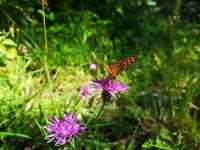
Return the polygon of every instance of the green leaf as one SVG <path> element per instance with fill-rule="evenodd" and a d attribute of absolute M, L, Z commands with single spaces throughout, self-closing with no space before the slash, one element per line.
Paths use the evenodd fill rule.
<path fill-rule="evenodd" d="M 0 132 L 0 136 L 4 136 L 2 137 L 7 136 L 13 136 L 25 138 L 30 139 L 31 139 L 33 138 L 29 136 L 24 134 L 11 132 Z"/>
<path fill-rule="evenodd" d="M 99 123 L 94 125 L 93 128 L 98 128 L 106 126 L 111 126 L 109 125 L 117 124 L 117 122 L 115 121 L 102 121 L 104 122 L 99 122 Z"/>
<path fill-rule="evenodd" d="M 17 51 L 16 48 L 10 48 L 8 53 L 6 54 L 7 58 L 11 59 L 15 59 L 17 55 Z"/>
<path fill-rule="evenodd" d="M 160 130 L 160 134 L 163 139 L 170 141 L 172 141 L 172 137 L 170 136 L 172 136 L 170 132 L 167 128 L 163 128 Z"/>
<path fill-rule="evenodd" d="M 17 46 L 17 45 L 13 40 L 6 38 L 8 39 L 4 39 L 1 43 L 1 44 L 9 46 Z"/>
<path fill-rule="evenodd" d="M 45 136 L 49 135 L 47 133 L 37 120 L 34 120 L 40 130 L 41 133 Z"/>
<path fill-rule="evenodd" d="M 0 43 L 0 56 L 3 56 L 5 53 L 7 49 L 6 48 L 3 44 Z"/>
<path fill-rule="evenodd" d="M 7 36 L 4 35 L 0 36 L 0 44 L 1 42 L 1 41 L 5 39 L 6 37 Z"/>

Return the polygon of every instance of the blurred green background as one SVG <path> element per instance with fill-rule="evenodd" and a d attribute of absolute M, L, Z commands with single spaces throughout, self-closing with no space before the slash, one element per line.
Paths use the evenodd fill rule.
<path fill-rule="evenodd" d="M 200 39 L 200 2 L 196 0 L 90 0 L 47 0 L 0 0 L 0 150 L 27 149 L 45 149 L 104 150 L 119 150 L 123 149 L 130 150 L 150 149 L 173 150 L 191 150 L 200 149 Z M 52 144 L 47 144 L 44 138 L 43 127 L 50 116 L 56 115 L 62 117 L 64 112 L 76 112 L 81 119 L 86 122 L 96 114 L 102 104 L 97 98 L 79 100 L 79 90 L 82 85 L 92 80 L 106 75 L 105 66 L 115 61 L 133 54 L 139 54 L 138 60 L 116 78 L 128 84 L 128 91 L 124 94 L 117 95 L 118 100 L 107 104 L 98 120 L 88 127 L 86 132 L 72 142 L 62 147 L 56 147 Z M 97 70 L 93 71 L 88 67 L 92 63 L 97 64 Z"/>

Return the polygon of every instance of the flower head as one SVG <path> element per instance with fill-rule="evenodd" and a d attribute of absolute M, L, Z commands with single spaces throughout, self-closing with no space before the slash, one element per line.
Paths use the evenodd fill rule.
<path fill-rule="evenodd" d="M 95 63 L 91 63 L 93 64 L 90 64 L 90 69 L 92 70 L 96 70 L 97 67 Z"/>
<path fill-rule="evenodd" d="M 88 96 L 90 93 L 90 88 L 88 86 L 84 85 L 81 87 L 80 94 L 81 98 Z"/>
<path fill-rule="evenodd" d="M 58 119 L 57 117 L 53 117 L 51 120 L 50 124 L 46 126 L 46 128 L 49 134 L 46 138 L 48 139 L 48 143 L 52 141 L 54 141 L 56 145 L 63 145 L 67 143 L 70 139 L 76 136 L 80 133 L 85 129 L 85 126 L 81 123 L 80 123 L 75 114 L 71 113 L 67 114 L 65 114 L 63 119 Z"/>
<path fill-rule="evenodd" d="M 98 90 L 102 90 L 107 92 L 112 95 L 117 92 L 125 92 L 127 89 L 127 85 L 120 81 L 116 81 L 111 79 L 107 77 L 103 77 L 103 78 L 95 80 L 93 80 L 93 87 Z"/>

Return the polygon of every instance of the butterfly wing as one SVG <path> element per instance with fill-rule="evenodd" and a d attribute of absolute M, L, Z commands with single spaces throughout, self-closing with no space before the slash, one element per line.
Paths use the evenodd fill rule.
<path fill-rule="evenodd" d="M 122 66 L 123 66 L 123 70 L 127 69 L 129 65 L 133 63 L 137 60 L 138 56 L 139 55 L 133 55 L 124 60 Z"/>
<path fill-rule="evenodd" d="M 131 63 L 135 62 L 138 57 L 138 55 L 133 55 L 129 57 L 128 58 L 119 60 L 112 64 L 107 67 L 107 71 L 112 78 L 114 78 L 124 70 L 128 68 L 128 67 Z"/>
<path fill-rule="evenodd" d="M 120 73 L 121 69 L 120 65 L 118 64 L 120 63 L 115 63 L 111 65 L 110 64 L 107 68 L 107 71 L 110 76 L 114 78 Z"/>

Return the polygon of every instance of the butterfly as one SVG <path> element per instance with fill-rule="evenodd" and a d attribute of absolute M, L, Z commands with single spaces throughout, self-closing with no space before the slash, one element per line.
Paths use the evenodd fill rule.
<path fill-rule="evenodd" d="M 126 58 L 121 59 L 117 61 L 112 64 L 107 66 L 106 69 L 110 77 L 115 79 L 117 75 L 121 73 L 123 71 L 128 68 L 128 66 L 136 61 L 138 57 L 138 55 L 134 55 L 130 56 Z"/>

